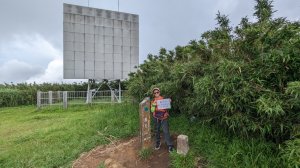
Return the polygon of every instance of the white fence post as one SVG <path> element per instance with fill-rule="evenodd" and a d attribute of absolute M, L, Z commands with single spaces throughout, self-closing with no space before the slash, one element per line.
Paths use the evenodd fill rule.
<path fill-rule="evenodd" d="M 111 102 L 114 102 L 114 98 L 115 100 L 114 96 L 114 92 L 115 91 L 111 90 Z"/>
<path fill-rule="evenodd" d="M 37 91 L 37 107 L 40 108 L 41 106 L 41 91 Z"/>
<path fill-rule="evenodd" d="M 67 91 L 63 91 L 63 105 L 64 109 L 66 109 L 68 105 L 68 92 Z"/>
<path fill-rule="evenodd" d="M 92 103 L 92 91 L 90 89 L 88 92 L 88 103 Z"/>
<path fill-rule="evenodd" d="M 57 91 L 57 99 L 59 103 L 61 100 L 61 94 L 60 96 L 61 92 L 62 91 Z"/>

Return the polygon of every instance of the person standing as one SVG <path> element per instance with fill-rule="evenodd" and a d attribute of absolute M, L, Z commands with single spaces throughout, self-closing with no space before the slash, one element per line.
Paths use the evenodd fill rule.
<path fill-rule="evenodd" d="M 156 141 L 155 146 L 155 150 L 159 150 L 161 145 L 160 136 L 160 128 L 162 127 L 163 132 L 166 144 L 167 144 L 169 152 L 173 151 L 174 149 L 172 141 L 170 136 L 169 129 L 168 120 L 169 114 L 167 110 L 165 109 L 158 109 L 157 106 L 157 100 L 161 100 L 165 98 L 160 95 L 160 89 L 158 88 L 154 88 L 152 91 L 153 97 L 154 97 L 152 101 L 151 102 L 151 112 L 153 112 L 153 116 L 155 125 Z"/>

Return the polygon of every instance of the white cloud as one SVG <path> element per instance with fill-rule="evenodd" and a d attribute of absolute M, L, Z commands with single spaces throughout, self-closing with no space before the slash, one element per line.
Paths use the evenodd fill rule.
<path fill-rule="evenodd" d="M 0 65 L 0 82 L 25 82 L 23 81 L 37 74 L 42 73 L 42 68 L 35 66 L 33 66 L 25 62 L 20 61 L 15 59 L 5 62 L 1 67 Z"/>
<path fill-rule="evenodd" d="M 32 83 L 34 82 L 38 83 L 49 82 L 61 82 L 63 78 L 63 60 L 59 58 L 51 61 L 48 65 L 44 73 L 34 76 L 27 80 L 28 83 Z"/>
<path fill-rule="evenodd" d="M 63 69 L 62 52 L 54 47 L 53 45 L 42 36 L 38 34 L 32 35 L 14 35 L 11 41 L 0 43 L 0 82 L 40 82 L 38 83 L 47 82 L 57 82 L 62 81 L 62 74 Z"/>

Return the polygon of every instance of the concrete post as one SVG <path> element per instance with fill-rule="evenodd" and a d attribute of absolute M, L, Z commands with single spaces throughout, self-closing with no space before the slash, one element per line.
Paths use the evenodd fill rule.
<path fill-rule="evenodd" d="M 189 136 L 183 135 L 179 135 L 177 138 L 177 153 L 180 154 L 185 155 L 187 154 L 189 150 L 188 137 Z"/>
<path fill-rule="evenodd" d="M 41 106 L 41 91 L 37 91 L 37 107 L 40 108 Z"/>
<path fill-rule="evenodd" d="M 57 99 L 59 103 L 61 100 L 61 94 L 60 96 L 61 92 L 62 91 L 57 91 Z"/>
<path fill-rule="evenodd" d="M 88 103 L 92 103 L 92 91 L 90 89 L 88 92 Z"/>
<path fill-rule="evenodd" d="M 68 103 L 68 92 L 67 91 L 63 91 L 63 105 L 64 109 L 67 109 Z"/>
<path fill-rule="evenodd" d="M 151 142 L 151 135 L 150 118 L 150 99 L 151 98 L 147 97 L 139 104 L 140 126 L 140 140 L 142 149 L 144 148 L 148 148 L 150 147 L 152 143 Z"/>
<path fill-rule="evenodd" d="M 53 96 L 52 91 L 49 91 L 48 94 L 48 100 L 50 105 L 52 105 L 53 101 Z"/>
<path fill-rule="evenodd" d="M 114 102 L 114 98 L 115 100 L 114 96 L 115 94 L 113 90 L 111 90 L 111 102 Z"/>

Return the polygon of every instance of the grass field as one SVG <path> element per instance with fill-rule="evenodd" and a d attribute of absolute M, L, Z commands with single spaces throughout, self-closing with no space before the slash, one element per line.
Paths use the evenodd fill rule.
<path fill-rule="evenodd" d="M 6 108 L 0 108 L 0 168 L 25 167 L 70 167 L 73 160 L 75 160 L 81 153 L 89 150 L 96 146 L 110 142 L 106 137 L 110 136 L 119 139 L 138 135 L 138 105 L 126 104 L 97 104 L 99 105 L 88 106 L 84 105 L 78 106 L 70 106 L 67 110 L 51 108 L 45 109 L 38 111 L 35 106 L 29 106 Z M 221 129 L 216 127 L 205 125 L 196 120 L 192 122 L 182 115 L 178 116 L 171 114 L 170 123 L 171 133 L 181 134 L 185 134 L 189 136 L 190 150 L 189 154 L 185 157 L 180 156 L 175 153 L 171 155 L 172 167 L 178 168 L 185 167 L 185 168 L 194 167 L 195 159 L 201 157 L 200 162 L 208 167 L 285 167 L 279 158 L 277 148 L 274 144 L 255 139 L 243 139 L 239 137 L 230 136 Z"/>
<path fill-rule="evenodd" d="M 193 168 L 194 166 L 195 160 L 199 160 L 206 167 L 231 168 L 235 167 L 252 168 L 266 168 L 270 167 L 275 168 L 280 168 L 287 167 L 282 161 L 279 154 L 278 147 L 277 145 L 271 142 L 266 142 L 262 139 L 248 138 L 237 137 L 228 133 L 221 128 L 201 123 L 197 119 L 192 122 L 184 116 L 179 116 L 171 118 L 170 124 L 173 132 L 180 134 L 185 134 L 189 136 L 190 152 L 185 158 L 175 153 L 171 155 L 172 163 L 173 167 L 179 168 L 183 167 L 188 168 Z"/>
<path fill-rule="evenodd" d="M 60 109 L 46 109 L 37 111 L 35 106 L 29 106 L 9 108 L 0 108 L 0 168 L 9 167 L 70 167 L 72 161 L 76 159 L 81 153 L 101 144 L 106 144 L 110 142 L 104 137 L 110 135 L 117 139 L 137 135 L 138 129 L 138 106 L 127 104 L 102 104 L 91 106 L 72 106 L 66 110 Z"/>

